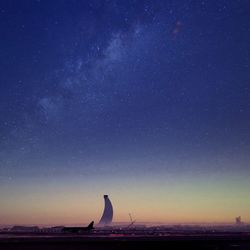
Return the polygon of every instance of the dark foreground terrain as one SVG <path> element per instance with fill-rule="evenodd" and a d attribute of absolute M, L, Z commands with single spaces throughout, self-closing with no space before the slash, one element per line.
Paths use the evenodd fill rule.
<path fill-rule="evenodd" d="M 82 250 L 86 249 L 90 250 L 105 249 L 113 250 L 114 249 L 182 249 L 189 249 L 224 250 L 229 249 L 234 250 L 250 250 L 250 234 L 241 234 L 233 235 L 235 234 L 217 235 L 182 235 L 146 236 L 116 235 L 59 235 L 52 235 L 48 234 L 44 235 L 24 235 L 20 234 L 16 235 L 9 234 L 0 235 L 0 249 L 11 250 L 19 249 L 22 250 L 29 250 L 33 249 L 38 250 Z"/>

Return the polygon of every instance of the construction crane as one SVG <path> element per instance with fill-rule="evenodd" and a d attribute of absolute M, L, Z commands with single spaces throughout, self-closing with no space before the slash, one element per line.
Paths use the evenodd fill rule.
<path fill-rule="evenodd" d="M 131 215 L 129 212 L 130 223 L 127 228 L 131 228 L 134 224 L 136 221 L 137 220 L 133 220 Z"/>

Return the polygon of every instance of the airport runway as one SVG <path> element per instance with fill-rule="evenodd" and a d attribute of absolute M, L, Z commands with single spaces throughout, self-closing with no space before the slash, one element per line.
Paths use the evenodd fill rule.
<path fill-rule="evenodd" d="M 195 250 L 195 249 L 218 250 L 250 250 L 250 234 L 218 234 L 208 235 L 204 234 L 196 235 L 185 234 L 179 235 L 163 235 L 163 236 L 123 235 L 114 234 L 108 235 L 75 235 L 71 234 L 67 235 L 63 234 L 24 234 L 20 233 L 18 234 L 0 234 L 0 249 L 11 250 L 21 249 L 22 250 L 69 250 L 81 250 L 85 249 L 89 250 L 110 249 L 108 250 L 119 249 L 129 249 L 133 248 L 142 249 L 190 249 Z"/>

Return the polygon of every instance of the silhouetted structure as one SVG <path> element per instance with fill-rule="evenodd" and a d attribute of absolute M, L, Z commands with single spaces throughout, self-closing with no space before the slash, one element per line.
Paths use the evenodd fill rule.
<path fill-rule="evenodd" d="M 100 226 L 106 226 L 111 224 L 113 217 L 113 209 L 110 199 L 109 200 L 108 195 L 104 195 L 104 203 L 105 203 L 103 214 L 100 220 L 99 225 Z"/>
<path fill-rule="evenodd" d="M 137 220 L 133 220 L 131 214 L 129 212 L 130 222 L 130 223 L 127 228 L 131 228 L 134 224 L 136 221 Z"/>
<path fill-rule="evenodd" d="M 241 216 L 239 216 L 235 218 L 235 224 L 238 225 L 242 225 L 243 223 L 241 220 Z"/>
<path fill-rule="evenodd" d="M 39 227 L 35 226 L 29 226 L 31 227 L 25 226 L 14 226 L 9 230 L 12 232 L 37 232 L 39 231 Z"/>

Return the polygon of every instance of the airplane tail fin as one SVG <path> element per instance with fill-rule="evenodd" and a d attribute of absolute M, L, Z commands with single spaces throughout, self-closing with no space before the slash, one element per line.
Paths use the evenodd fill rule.
<path fill-rule="evenodd" d="M 93 224 L 94 226 L 94 221 L 92 221 L 87 227 L 87 229 L 92 230 L 90 229 L 94 229 Z"/>

